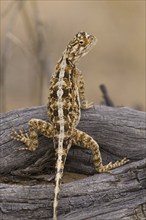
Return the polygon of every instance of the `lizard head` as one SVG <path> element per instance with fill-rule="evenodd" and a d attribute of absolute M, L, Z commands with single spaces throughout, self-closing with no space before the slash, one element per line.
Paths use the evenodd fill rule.
<path fill-rule="evenodd" d="M 68 59 L 72 62 L 75 63 L 82 57 L 88 53 L 93 47 L 96 43 L 97 42 L 97 38 L 92 35 L 87 34 L 89 33 L 83 32 L 78 32 L 74 37 L 72 41 L 68 44 L 66 52 L 67 52 Z"/>

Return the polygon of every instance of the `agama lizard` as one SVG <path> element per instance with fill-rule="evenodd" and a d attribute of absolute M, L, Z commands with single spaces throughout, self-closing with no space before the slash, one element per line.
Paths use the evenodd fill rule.
<path fill-rule="evenodd" d="M 67 155 L 70 148 L 72 144 L 74 144 L 82 147 L 91 150 L 93 155 L 93 159 L 96 171 L 100 173 L 104 172 L 108 172 L 112 169 L 121 166 L 129 161 L 125 158 L 114 163 L 110 163 L 106 165 L 102 165 L 102 160 L 99 148 L 99 146 L 94 139 L 84 132 L 81 131 L 76 128 L 80 120 L 81 112 L 80 108 L 85 109 L 92 107 L 92 104 L 87 102 L 85 98 L 85 94 L 83 77 L 79 69 L 77 69 L 76 65 L 79 60 L 90 51 L 97 41 L 95 37 L 84 32 L 78 32 L 74 37 L 72 41 L 70 41 L 57 64 L 56 69 L 51 79 L 49 92 L 48 103 L 48 116 L 51 123 L 38 119 L 32 119 L 28 122 L 29 128 L 29 133 L 24 135 L 22 131 L 18 132 L 14 131 L 15 132 L 11 135 L 12 139 L 23 142 L 27 146 L 21 149 L 23 150 L 34 151 L 38 148 L 38 131 L 49 138 L 53 138 L 56 160 L 56 170 L 55 187 L 54 194 L 53 215 L 53 219 L 56 220 L 57 218 L 58 196 L 60 189 L 60 184 L 63 174 L 64 167 Z"/>

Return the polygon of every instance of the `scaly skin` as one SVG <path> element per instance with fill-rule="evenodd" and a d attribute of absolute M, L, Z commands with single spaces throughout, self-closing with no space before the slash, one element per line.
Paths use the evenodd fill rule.
<path fill-rule="evenodd" d="M 50 123 L 37 119 L 32 119 L 28 122 L 29 126 L 29 134 L 23 134 L 23 131 L 17 132 L 15 130 L 11 137 L 15 140 L 23 142 L 27 146 L 21 149 L 24 150 L 35 151 L 38 146 L 38 137 L 37 133 L 38 131 L 49 138 L 53 138 L 56 158 L 56 172 L 54 196 L 53 213 L 53 219 L 56 220 L 57 218 L 58 196 L 60 189 L 60 184 L 63 173 L 65 163 L 68 152 L 72 144 L 75 144 L 84 148 L 90 149 L 92 151 L 94 164 L 97 172 L 110 172 L 111 169 L 118 167 L 128 162 L 126 158 L 120 161 L 114 163 L 110 163 L 104 166 L 102 163 L 102 160 L 98 144 L 94 140 L 94 139 L 84 132 L 77 129 L 76 128 L 80 120 L 81 111 L 80 110 L 81 108 L 86 109 L 92 107 L 92 104 L 87 102 L 85 98 L 85 93 L 83 77 L 78 68 L 77 70 L 76 64 L 79 60 L 82 57 L 88 53 L 96 43 L 96 39 L 95 37 L 84 32 L 79 32 L 68 45 L 63 53 L 61 58 L 57 63 L 55 72 L 52 76 L 50 84 L 49 94 L 48 101 L 48 116 L 50 120 Z"/>

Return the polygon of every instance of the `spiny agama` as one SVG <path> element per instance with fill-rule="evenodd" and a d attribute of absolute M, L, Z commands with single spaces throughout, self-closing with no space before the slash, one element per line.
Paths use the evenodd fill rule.
<path fill-rule="evenodd" d="M 82 147 L 91 150 L 93 155 L 93 159 L 96 171 L 100 173 L 104 172 L 108 172 L 112 169 L 120 166 L 128 162 L 128 159 L 125 158 L 120 161 L 114 163 L 110 163 L 104 166 L 102 162 L 99 146 L 92 137 L 76 128 L 80 120 L 81 112 L 80 108 L 85 109 L 92 107 L 92 103 L 88 103 L 85 98 L 85 89 L 83 77 L 80 70 L 76 66 L 76 65 L 80 58 L 87 54 L 97 42 L 97 38 L 85 32 L 78 32 L 74 37 L 72 41 L 70 41 L 63 53 L 61 58 L 56 65 L 56 69 L 51 79 L 50 84 L 49 94 L 47 108 L 48 106 L 48 116 L 51 123 L 38 119 L 32 119 L 28 122 L 29 128 L 29 133 L 24 135 L 22 131 L 16 132 L 15 130 L 11 137 L 12 139 L 23 142 L 27 146 L 21 149 L 24 150 L 35 151 L 38 146 L 38 136 L 37 131 L 41 132 L 43 135 L 53 139 L 55 151 L 56 161 L 56 169 L 55 188 L 54 192 L 53 215 L 53 219 L 56 220 L 57 218 L 58 196 L 60 189 L 60 184 L 63 174 L 64 167 L 67 155 L 70 148 L 72 144 L 74 144 Z"/>

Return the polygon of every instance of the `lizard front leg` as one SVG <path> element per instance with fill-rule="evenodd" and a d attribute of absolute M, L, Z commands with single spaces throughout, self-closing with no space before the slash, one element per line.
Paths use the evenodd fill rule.
<path fill-rule="evenodd" d="M 48 137 L 48 138 L 52 137 L 53 129 L 51 124 L 39 119 L 32 119 L 28 122 L 29 128 L 29 133 L 23 133 L 22 130 L 19 130 L 19 132 L 15 131 L 11 134 L 11 138 L 14 140 L 20 141 L 26 145 L 26 147 L 19 149 L 22 150 L 35 151 L 37 149 L 38 145 L 38 136 L 37 132 L 40 131 L 43 135 Z"/>
<path fill-rule="evenodd" d="M 79 69 L 76 69 L 77 73 L 77 78 L 78 76 L 77 83 L 79 91 L 80 102 L 82 110 L 83 109 L 87 109 L 92 107 L 93 105 L 92 101 L 91 103 L 88 103 L 88 102 L 85 97 L 85 85 L 82 73 L 81 72 Z"/>
<path fill-rule="evenodd" d="M 102 163 L 102 160 L 99 148 L 99 146 L 95 140 L 87 134 L 86 133 L 81 131 L 77 129 L 75 129 L 73 133 L 73 143 L 81 147 L 89 149 L 92 151 L 93 159 L 93 160 L 95 167 L 96 171 L 101 173 L 104 172 L 108 172 L 112 169 L 116 168 L 122 165 L 123 165 L 129 161 L 129 160 L 125 158 L 120 161 L 116 161 L 115 163 L 110 162 L 110 163 L 104 166 Z"/>

